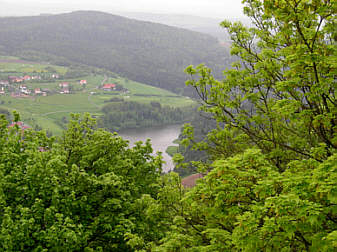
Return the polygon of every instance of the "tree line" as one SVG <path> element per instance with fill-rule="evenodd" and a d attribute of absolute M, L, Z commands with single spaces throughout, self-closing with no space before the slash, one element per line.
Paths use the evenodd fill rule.
<path fill-rule="evenodd" d="M 194 107 L 176 108 L 168 106 L 163 106 L 158 102 L 151 101 L 150 104 L 138 103 L 140 102 L 121 101 L 118 99 L 110 99 L 110 101 L 116 100 L 115 102 L 111 102 L 103 106 L 102 110 L 103 114 L 98 121 L 98 125 L 111 131 L 117 131 L 121 129 L 136 128 L 158 126 L 170 124 L 183 123 L 189 120 L 190 116 L 190 111 L 192 111 Z"/>

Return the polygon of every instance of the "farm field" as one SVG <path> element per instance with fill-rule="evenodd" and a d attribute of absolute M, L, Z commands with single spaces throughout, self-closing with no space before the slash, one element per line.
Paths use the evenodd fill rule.
<path fill-rule="evenodd" d="M 48 72 L 48 67 L 49 69 L 51 68 L 55 69 L 58 73 L 63 74 L 67 73 L 67 68 L 65 67 L 47 64 L 45 64 L 34 62 L 30 62 L 22 60 L 16 57 L 0 56 L 0 73 L 13 72 L 20 73 L 30 73 L 34 72 L 39 73 Z"/>
<path fill-rule="evenodd" d="M 89 75 L 73 78 L 65 78 L 61 76 L 67 74 L 68 69 L 64 67 L 54 66 L 21 61 L 16 58 L 8 58 L 0 57 L 0 80 L 4 78 L 3 76 L 5 72 L 22 76 L 29 73 L 47 73 L 51 69 L 60 75 L 60 78 L 46 81 L 42 79 L 38 81 L 33 80 L 24 82 L 24 85 L 31 91 L 31 95 L 19 96 L 14 96 L 9 91 L 4 94 L 0 95 L 0 107 L 12 111 L 16 111 L 20 113 L 22 121 L 32 127 L 39 126 L 55 135 L 62 134 L 64 122 L 69 119 L 70 113 L 83 113 L 87 112 L 97 117 L 102 114 L 101 109 L 111 98 L 116 97 L 124 99 L 126 101 L 134 101 L 144 103 L 149 103 L 153 101 L 174 107 L 181 107 L 193 105 L 195 101 L 173 93 L 169 91 L 132 81 L 124 78 L 118 77 L 111 78 L 103 75 L 99 75 L 87 74 Z M 108 91 L 100 89 L 100 86 L 106 83 L 112 83 L 123 87 L 123 91 Z M 70 93 L 60 93 L 61 89 L 59 83 L 68 83 L 70 91 Z M 35 89 L 46 90 L 49 94 L 45 96 L 33 94 Z M 9 85 L 13 89 L 18 89 L 19 84 L 15 83 Z M 79 80 L 86 80 L 87 84 L 82 86 L 79 84 Z"/>

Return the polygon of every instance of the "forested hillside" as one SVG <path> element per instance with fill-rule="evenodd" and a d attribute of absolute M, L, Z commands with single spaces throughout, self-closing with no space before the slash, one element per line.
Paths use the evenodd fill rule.
<path fill-rule="evenodd" d="M 229 64 L 230 58 L 226 49 L 219 46 L 217 40 L 207 35 L 191 31 L 148 22 L 138 21 L 101 12 L 87 11 L 79 11 L 66 14 L 46 16 L 4 18 L 0 18 L 0 52 L 27 58 L 35 57 L 45 58 L 49 60 L 54 58 L 45 55 L 58 56 L 54 60 L 67 62 L 74 62 L 107 69 L 122 75 L 130 79 L 149 84 L 177 92 L 182 92 L 186 78 L 182 70 L 188 65 L 204 63 L 213 68 L 216 73 Z"/>

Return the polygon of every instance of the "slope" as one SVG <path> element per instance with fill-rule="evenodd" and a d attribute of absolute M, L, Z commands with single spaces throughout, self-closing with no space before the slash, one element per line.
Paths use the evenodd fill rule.
<path fill-rule="evenodd" d="M 227 50 L 219 45 L 216 39 L 207 35 L 187 30 L 154 23 L 138 21 L 106 13 L 91 11 L 79 11 L 65 14 L 46 16 L 22 17 L 0 18 L 0 52 L 20 56 L 41 55 L 39 56 L 52 55 L 68 61 L 107 69 L 133 80 L 167 89 L 176 92 L 183 92 L 186 75 L 182 71 L 187 65 L 204 63 L 219 72 L 231 61 Z"/>

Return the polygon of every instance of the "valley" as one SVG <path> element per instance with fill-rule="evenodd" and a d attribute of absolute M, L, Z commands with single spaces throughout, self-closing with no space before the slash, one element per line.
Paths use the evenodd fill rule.
<path fill-rule="evenodd" d="M 23 61 L 16 57 L 2 56 L 0 59 L 0 108 L 10 111 L 16 110 L 21 116 L 25 124 L 33 128 L 44 129 L 54 135 L 60 135 L 64 129 L 69 117 L 70 113 L 89 113 L 95 117 L 99 117 L 103 114 L 101 109 L 110 102 L 116 101 L 135 102 L 143 104 L 158 103 L 162 106 L 167 106 L 179 108 L 191 106 L 195 103 L 192 99 L 173 93 L 169 91 L 130 80 L 109 72 L 97 74 L 79 72 L 71 71 L 69 67 L 65 67 L 44 63 Z"/>

